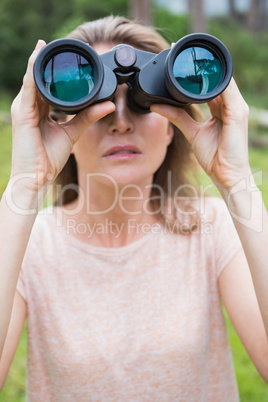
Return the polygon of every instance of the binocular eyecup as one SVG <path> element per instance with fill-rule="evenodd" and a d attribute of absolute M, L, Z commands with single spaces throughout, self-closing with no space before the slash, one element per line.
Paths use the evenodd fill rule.
<path fill-rule="evenodd" d="M 179 40 L 171 49 L 167 49 L 157 54 L 136 49 L 129 45 L 123 44 L 117 46 L 110 51 L 100 55 L 90 46 L 84 42 L 76 39 L 59 39 L 51 42 L 42 49 L 38 55 L 34 65 L 34 77 L 37 88 L 41 95 L 51 106 L 68 114 L 74 114 L 86 107 L 95 103 L 113 99 L 117 86 L 124 83 L 128 84 L 127 100 L 130 108 L 139 113 L 149 113 L 152 103 L 163 103 L 183 107 L 192 103 L 198 104 L 208 102 L 222 93 L 229 83 L 233 73 L 232 59 L 227 47 L 218 39 L 208 34 L 190 34 Z"/>

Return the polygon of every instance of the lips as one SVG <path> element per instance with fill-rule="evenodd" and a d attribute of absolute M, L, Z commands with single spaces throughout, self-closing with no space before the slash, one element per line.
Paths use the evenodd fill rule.
<path fill-rule="evenodd" d="M 120 157 L 120 156 L 124 157 L 132 155 L 134 156 L 136 155 L 140 155 L 141 153 L 139 149 L 135 146 L 125 144 L 127 145 L 118 145 L 113 147 L 109 149 L 105 152 L 104 157 Z"/>

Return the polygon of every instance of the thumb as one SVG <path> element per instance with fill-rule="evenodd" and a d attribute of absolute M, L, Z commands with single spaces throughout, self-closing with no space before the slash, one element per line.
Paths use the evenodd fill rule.
<path fill-rule="evenodd" d="M 115 104 L 109 101 L 105 101 L 98 104 L 93 105 L 86 108 L 81 111 L 70 120 L 68 122 L 61 124 L 64 128 L 73 143 L 74 144 L 80 137 L 87 128 L 102 118 L 111 113 L 115 111 Z"/>
<path fill-rule="evenodd" d="M 153 104 L 151 107 L 151 111 L 157 113 L 166 118 L 182 132 L 188 141 L 192 144 L 195 137 L 201 125 L 202 124 L 196 121 L 182 108 L 177 107 L 164 104 Z"/>

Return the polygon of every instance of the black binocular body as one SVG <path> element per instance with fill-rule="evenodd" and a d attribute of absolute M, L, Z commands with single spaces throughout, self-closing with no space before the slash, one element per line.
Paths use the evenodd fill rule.
<path fill-rule="evenodd" d="M 187 35 L 181 39 L 170 49 L 165 50 L 157 54 L 140 50 L 126 44 L 122 44 L 115 47 L 110 51 L 100 55 L 90 46 L 85 42 L 75 39 L 59 39 L 49 43 L 39 53 L 34 65 L 34 77 L 37 88 L 44 99 L 55 108 L 69 114 L 74 114 L 86 107 L 95 103 L 113 99 L 117 86 L 124 83 L 128 84 L 127 98 L 128 106 L 133 110 L 139 113 L 149 113 L 152 103 L 163 103 L 183 107 L 192 103 L 198 104 L 208 102 L 222 93 L 229 83 L 233 73 L 232 59 L 227 47 L 218 39 L 213 36 L 199 33 Z"/>

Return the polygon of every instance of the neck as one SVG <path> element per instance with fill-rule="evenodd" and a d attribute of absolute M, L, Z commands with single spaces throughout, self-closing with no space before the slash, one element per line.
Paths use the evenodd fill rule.
<path fill-rule="evenodd" d="M 119 247 L 130 243 L 147 234 L 152 230 L 152 226 L 159 221 L 155 212 L 154 214 L 150 200 L 152 177 L 142 183 L 119 186 L 110 176 L 109 178 L 98 175 L 98 177 L 92 177 L 82 178 L 82 183 L 80 180 L 80 190 L 78 198 L 71 204 L 63 207 L 63 211 L 65 226 L 69 228 L 68 232 L 83 241 L 94 245 L 106 247 Z"/>

